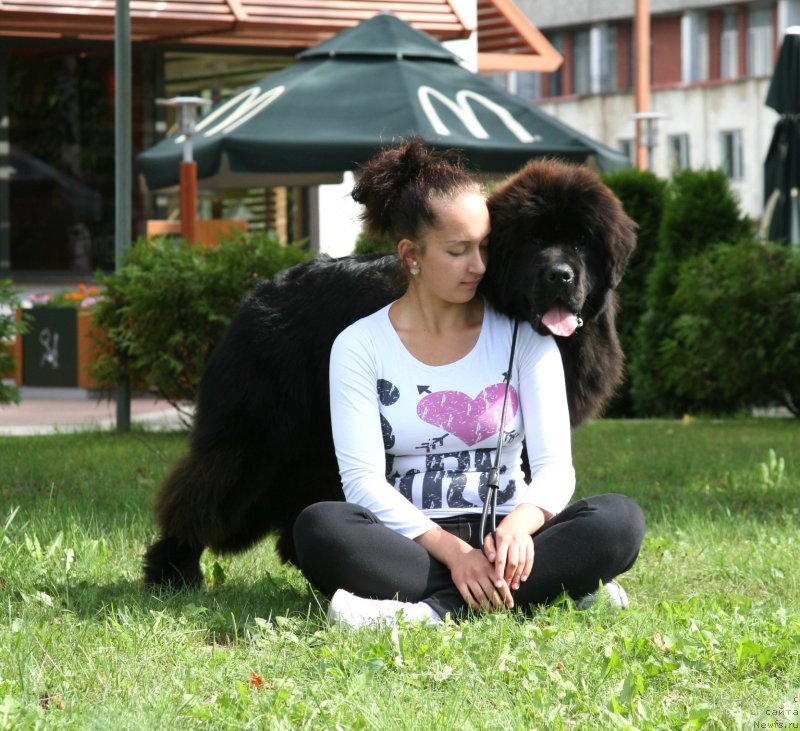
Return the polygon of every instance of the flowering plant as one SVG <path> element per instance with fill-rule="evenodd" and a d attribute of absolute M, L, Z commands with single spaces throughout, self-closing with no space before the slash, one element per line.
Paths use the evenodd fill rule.
<path fill-rule="evenodd" d="M 99 299 L 101 292 L 100 288 L 94 285 L 87 286 L 86 284 L 79 283 L 76 290 L 65 290 L 54 293 L 33 294 L 28 296 L 28 302 L 33 306 L 77 307 L 82 308 L 89 307 L 95 304 Z"/>
<path fill-rule="evenodd" d="M 17 388 L 4 380 L 14 377 L 16 367 L 15 354 L 11 346 L 15 337 L 24 333 L 27 329 L 27 325 L 23 320 L 16 317 L 15 312 L 19 305 L 19 292 L 15 289 L 10 279 L 0 279 L 0 404 L 19 403 L 19 392 Z"/>

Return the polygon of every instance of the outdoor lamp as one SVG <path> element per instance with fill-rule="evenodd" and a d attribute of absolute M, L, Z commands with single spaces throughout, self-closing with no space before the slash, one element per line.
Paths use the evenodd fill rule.
<path fill-rule="evenodd" d="M 183 160 L 180 166 L 180 181 L 179 185 L 180 199 L 181 236 L 188 241 L 193 242 L 195 238 L 195 231 L 197 188 L 197 168 L 193 158 L 193 152 L 192 139 L 194 134 L 198 111 L 202 107 L 208 106 L 212 103 L 205 98 L 193 96 L 179 96 L 168 99 L 157 99 L 156 104 L 175 108 L 178 128 L 183 138 Z"/>
<path fill-rule="evenodd" d="M 648 158 L 647 169 L 653 171 L 653 151 L 656 146 L 656 122 L 660 119 L 664 119 L 667 115 L 661 112 L 649 111 L 642 111 L 631 115 L 636 122 L 637 126 L 644 122 L 645 128 L 643 137 L 645 146 L 647 148 Z"/>

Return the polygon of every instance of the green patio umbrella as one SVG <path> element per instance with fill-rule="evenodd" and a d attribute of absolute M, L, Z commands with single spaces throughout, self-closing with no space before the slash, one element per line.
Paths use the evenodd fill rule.
<path fill-rule="evenodd" d="M 416 135 L 435 147 L 460 149 L 471 168 L 490 173 L 509 173 L 531 158 L 545 155 L 583 162 L 593 159 L 602 171 L 628 166 L 627 158 L 508 93 L 491 81 L 459 66 L 458 59 L 433 38 L 390 15 L 382 13 L 298 55 L 297 63 L 248 87 L 211 110 L 199 121 L 192 141 L 200 184 L 205 187 L 248 187 L 258 184 L 309 184 L 327 182 L 347 170 L 355 169 L 382 147 L 397 139 Z M 177 185 L 183 138 L 174 134 L 138 156 L 138 166 L 151 190 Z"/>
<path fill-rule="evenodd" d="M 765 210 L 762 228 L 766 238 L 773 241 L 782 241 L 795 245 L 800 244 L 800 27 L 794 26 L 787 30 L 775 67 L 766 99 L 766 105 L 774 109 L 781 115 L 776 125 L 765 162 L 764 170 L 765 190 Z"/>

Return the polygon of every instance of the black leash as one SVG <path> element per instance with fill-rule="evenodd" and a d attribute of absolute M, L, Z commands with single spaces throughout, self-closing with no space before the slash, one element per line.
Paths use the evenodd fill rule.
<path fill-rule="evenodd" d="M 490 529 L 496 551 L 496 521 L 497 495 L 499 487 L 499 473 L 502 448 L 504 440 L 504 426 L 511 380 L 518 328 L 519 322 L 515 320 L 512 339 L 508 370 L 503 403 L 494 466 L 488 471 L 487 492 L 482 511 L 479 530 L 482 551 L 486 554 L 485 541 L 487 517 L 491 519 Z"/>

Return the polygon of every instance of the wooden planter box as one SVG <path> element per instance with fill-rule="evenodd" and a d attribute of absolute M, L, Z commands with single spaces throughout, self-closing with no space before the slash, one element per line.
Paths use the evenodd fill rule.
<path fill-rule="evenodd" d="M 37 306 L 26 312 L 30 325 L 28 332 L 16 338 L 17 385 L 34 386 L 96 388 L 97 384 L 91 376 L 87 367 L 95 358 L 99 347 L 95 337 L 99 330 L 93 321 L 92 310 L 66 307 Z"/>

